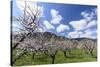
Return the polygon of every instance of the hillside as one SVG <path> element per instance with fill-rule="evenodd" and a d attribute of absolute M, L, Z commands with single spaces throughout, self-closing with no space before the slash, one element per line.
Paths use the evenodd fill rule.
<path fill-rule="evenodd" d="M 75 40 L 80 41 L 85 39 L 86 40 L 91 40 L 96 42 L 97 40 L 98 39 L 85 38 L 67 38 L 63 36 L 57 36 L 56 34 L 49 32 L 35 32 L 31 34 L 26 37 L 35 39 L 36 38 L 44 40 L 51 40 L 49 39 L 54 38 L 56 40 L 60 40 L 58 41 L 62 40 L 60 41 L 65 40 Z M 14 33 L 12 34 L 15 36 L 21 36 L 23 33 L 22 34 L 20 33 L 21 34 L 16 33 L 18 34 Z M 24 33 L 24 34 L 25 34 L 26 33 Z"/>

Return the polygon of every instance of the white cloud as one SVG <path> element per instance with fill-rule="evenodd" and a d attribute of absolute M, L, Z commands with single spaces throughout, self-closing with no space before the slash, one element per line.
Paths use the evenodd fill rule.
<path fill-rule="evenodd" d="M 85 34 L 93 35 L 93 34 L 97 33 L 97 30 L 93 30 L 87 29 L 86 31 L 85 29 Z"/>
<path fill-rule="evenodd" d="M 56 10 L 55 9 L 51 9 L 50 13 L 51 13 L 52 18 L 51 23 L 54 24 L 60 24 L 61 20 L 62 20 L 62 16 L 58 14 L 60 13 Z"/>
<path fill-rule="evenodd" d="M 92 21 L 90 20 L 94 17 L 93 16 L 92 17 L 93 13 L 89 13 L 83 12 L 81 14 L 86 21 Z"/>
<path fill-rule="evenodd" d="M 55 27 L 46 20 L 42 23 L 45 25 L 46 29 L 55 29 Z"/>
<path fill-rule="evenodd" d="M 85 32 L 81 31 L 77 31 L 69 32 L 67 36 L 69 38 L 94 38 L 92 39 L 97 38 L 97 34 L 96 36 L 97 31 L 95 30 L 88 30 L 90 29 L 83 31 Z"/>
<path fill-rule="evenodd" d="M 63 18 L 59 15 L 57 16 L 51 20 L 51 23 L 54 24 L 60 24 L 60 22 L 62 19 Z"/>
<path fill-rule="evenodd" d="M 60 23 L 62 19 L 62 17 L 63 16 L 59 15 L 59 11 L 55 10 L 56 9 L 52 9 L 50 10 L 51 16 L 52 18 L 50 22 L 49 23 L 46 19 L 43 23 L 45 26 L 45 28 L 49 29 L 47 30 L 51 29 L 55 29 L 55 27 L 53 25 L 59 24 L 56 29 L 57 32 L 60 32 L 65 31 L 63 30 L 70 28 L 66 25 L 64 25 Z"/>
<path fill-rule="evenodd" d="M 87 34 L 83 34 L 79 37 L 82 38 L 93 38 L 91 35 Z"/>
<path fill-rule="evenodd" d="M 52 8 L 50 12 L 52 17 L 55 18 L 58 14 L 59 12 L 57 10 L 53 9 Z"/>
<path fill-rule="evenodd" d="M 97 37 L 96 32 L 97 34 L 97 30 L 92 30 L 88 29 L 86 30 L 85 30 L 83 34 L 80 35 L 80 38 L 84 37 L 89 38 L 96 38 Z"/>
<path fill-rule="evenodd" d="M 94 16 L 95 18 L 97 14 L 97 9 L 93 9 L 90 11 L 86 11 L 88 10 L 81 12 L 81 14 L 86 21 L 88 22 L 92 20 L 93 20 Z"/>
<path fill-rule="evenodd" d="M 87 22 L 83 19 L 77 21 L 73 21 L 69 22 L 70 26 L 71 24 L 72 26 L 75 30 L 82 30 L 86 28 L 87 24 Z"/>
<path fill-rule="evenodd" d="M 84 30 L 91 29 L 91 27 L 96 27 L 97 23 L 96 16 L 97 11 L 96 10 L 98 9 L 94 9 L 90 11 L 85 11 L 81 12 L 81 15 L 84 17 L 82 19 L 74 21 L 69 22 L 69 24 L 73 27 L 75 31 L 79 31 Z"/>
<path fill-rule="evenodd" d="M 68 25 L 60 24 L 56 29 L 57 32 L 63 32 L 65 30 L 69 30 L 70 29 Z"/>
<path fill-rule="evenodd" d="M 93 34 L 95 33 L 91 32 L 87 32 L 89 33 L 85 33 L 81 35 L 80 34 L 80 38 L 84 38 L 82 37 L 89 38 L 94 38 L 92 39 L 97 38 L 97 37 L 96 33 L 94 36 Z"/>
<path fill-rule="evenodd" d="M 97 21 L 95 20 L 93 20 L 89 22 L 87 26 L 87 28 L 93 27 L 97 25 Z"/>
<path fill-rule="evenodd" d="M 91 35 L 92 33 L 92 31 L 88 29 L 86 31 L 85 29 L 85 34 L 87 34 Z"/>
<path fill-rule="evenodd" d="M 70 33 L 66 36 L 69 38 L 79 38 L 82 33 L 83 35 L 83 32 L 74 31 L 72 32 L 68 32 Z"/>

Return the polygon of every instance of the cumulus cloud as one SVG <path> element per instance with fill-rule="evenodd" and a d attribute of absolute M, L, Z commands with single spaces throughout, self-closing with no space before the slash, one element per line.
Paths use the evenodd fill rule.
<path fill-rule="evenodd" d="M 83 12 L 80 14 L 82 15 L 85 20 L 86 18 L 86 21 L 90 21 L 93 17 L 93 15 L 92 17 L 93 13 L 89 13 Z"/>
<path fill-rule="evenodd" d="M 92 31 L 88 29 L 86 31 L 85 29 L 85 34 L 87 34 L 91 35 L 92 33 Z"/>
<path fill-rule="evenodd" d="M 87 31 L 86 29 L 84 33 L 80 35 L 80 38 L 84 37 L 89 38 L 96 38 L 97 36 L 97 30 L 93 30 L 87 29 Z"/>
<path fill-rule="evenodd" d="M 53 9 L 52 8 L 50 12 L 52 17 L 55 18 L 58 14 L 59 12 L 57 10 Z"/>
<path fill-rule="evenodd" d="M 93 38 L 93 39 L 97 38 L 97 30 L 93 30 L 87 29 L 83 31 L 73 31 L 68 33 L 67 37 L 70 38 L 84 38 L 82 37 L 87 38 Z"/>
<path fill-rule="evenodd" d="M 42 23 L 46 26 L 44 27 L 49 30 L 50 29 L 56 29 L 57 32 L 61 32 L 67 29 L 69 29 L 69 27 L 67 25 L 61 24 L 62 16 L 58 13 L 60 12 L 54 9 L 51 9 L 50 12 L 52 18 L 51 19 L 49 22 L 46 20 Z M 57 27 L 55 27 L 56 24 Z"/>
<path fill-rule="evenodd" d="M 87 24 L 87 28 L 89 28 L 93 27 L 97 25 L 97 20 L 93 20 L 91 21 Z"/>
<path fill-rule="evenodd" d="M 55 29 L 55 28 L 51 23 L 50 25 L 50 21 L 49 23 L 46 19 L 43 23 L 45 25 L 46 29 Z"/>
<path fill-rule="evenodd" d="M 60 24 L 60 22 L 62 19 L 62 18 L 59 14 L 58 16 L 52 19 L 51 22 L 53 24 Z"/>
<path fill-rule="evenodd" d="M 97 18 L 96 20 L 97 14 L 97 9 L 93 9 L 90 11 L 86 10 L 86 11 L 81 12 L 81 16 L 83 16 L 83 18 L 82 19 L 69 22 L 69 24 L 73 27 L 74 31 L 73 32 L 69 32 L 68 37 L 75 38 L 87 37 L 88 38 L 96 38 L 97 34 L 96 36 L 97 32 L 96 30 L 92 30 L 92 27 L 96 27 L 97 23 Z M 81 34 L 80 32 L 81 30 Z"/>
<path fill-rule="evenodd" d="M 74 29 L 75 30 L 79 30 L 77 31 L 87 29 L 97 25 L 97 19 L 96 18 L 97 14 L 96 16 L 97 12 L 96 14 L 97 10 L 96 12 L 97 9 L 94 9 L 90 11 L 85 11 L 81 12 L 81 15 L 84 17 L 82 19 L 69 22 L 69 23 Z"/>
<path fill-rule="evenodd" d="M 81 17 L 82 15 L 84 19 L 88 22 L 92 20 L 96 17 L 97 13 L 97 9 L 91 9 L 90 11 L 86 10 L 86 11 L 81 12 Z"/>
<path fill-rule="evenodd" d="M 69 38 L 79 38 L 82 33 L 83 35 L 83 32 L 73 31 L 74 32 L 69 32 L 68 37 Z"/>
<path fill-rule="evenodd" d="M 56 31 L 58 32 L 62 32 L 66 30 L 69 30 L 70 29 L 68 25 L 61 24 L 57 27 Z"/>
<path fill-rule="evenodd" d="M 73 21 L 69 22 L 70 26 L 71 24 L 72 26 L 75 30 L 82 30 L 86 28 L 87 22 L 83 19 L 77 21 Z"/>
<path fill-rule="evenodd" d="M 97 37 L 97 30 L 92 30 L 88 29 L 84 31 L 73 31 L 68 33 L 67 37 L 70 38 L 93 38 L 93 39 Z"/>
<path fill-rule="evenodd" d="M 84 34 L 79 37 L 81 38 L 89 38 L 96 39 L 98 37 L 95 35 Z"/>
<path fill-rule="evenodd" d="M 59 16 L 59 11 L 55 10 L 56 9 L 51 9 L 50 13 L 51 13 L 52 18 L 51 23 L 54 24 L 60 24 L 61 20 L 62 20 L 62 16 L 60 14 Z"/>

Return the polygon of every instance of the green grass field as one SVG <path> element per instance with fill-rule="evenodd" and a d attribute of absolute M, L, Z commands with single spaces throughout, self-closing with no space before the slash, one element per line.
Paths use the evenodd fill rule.
<path fill-rule="evenodd" d="M 92 61 L 90 62 L 95 61 L 98 59 L 94 57 L 89 54 L 86 54 L 83 50 L 77 49 L 73 50 L 72 50 L 70 55 L 67 50 L 66 53 L 67 57 L 65 59 L 63 52 L 62 51 L 58 51 L 56 55 L 54 63 L 56 64 L 61 63 L 69 63 L 82 62 L 88 62 Z M 27 65 L 36 65 L 47 64 L 51 64 L 52 60 L 51 58 L 43 53 L 39 54 L 39 52 L 37 52 L 37 53 L 34 57 L 34 59 L 32 59 L 33 53 L 31 52 L 30 52 L 26 53 L 26 54 L 22 56 L 18 59 L 16 61 L 13 65 L 14 66 Z M 16 56 L 15 57 L 16 51 L 13 51 L 12 60 L 15 60 Z M 96 56 L 96 52 L 94 50 L 94 56 Z"/>

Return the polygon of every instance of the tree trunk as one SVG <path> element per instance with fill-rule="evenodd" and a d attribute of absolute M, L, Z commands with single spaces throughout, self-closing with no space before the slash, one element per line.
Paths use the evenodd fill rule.
<path fill-rule="evenodd" d="M 94 54 L 93 56 L 93 50 L 91 50 L 90 53 L 93 58 Z"/>
<path fill-rule="evenodd" d="M 33 59 L 34 59 L 35 53 L 33 53 L 32 58 Z"/>
<path fill-rule="evenodd" d="M 65 59 L 67 57 L 66 52 L 67 51 L 63 51 Z"/>
<path fill-rule="evenodd" d="M 56 51 L 55 54 L 49 56 L 52 58 L 52 64 L 54 64 L 55 58 L 56 55 L 58 51 Z"/>
<path fill-rule="evenodd" d="M 52 57 L 51 55 L 52 60 L 52 64 L 54 64 L 55 56 L 54 54 Z"/>

